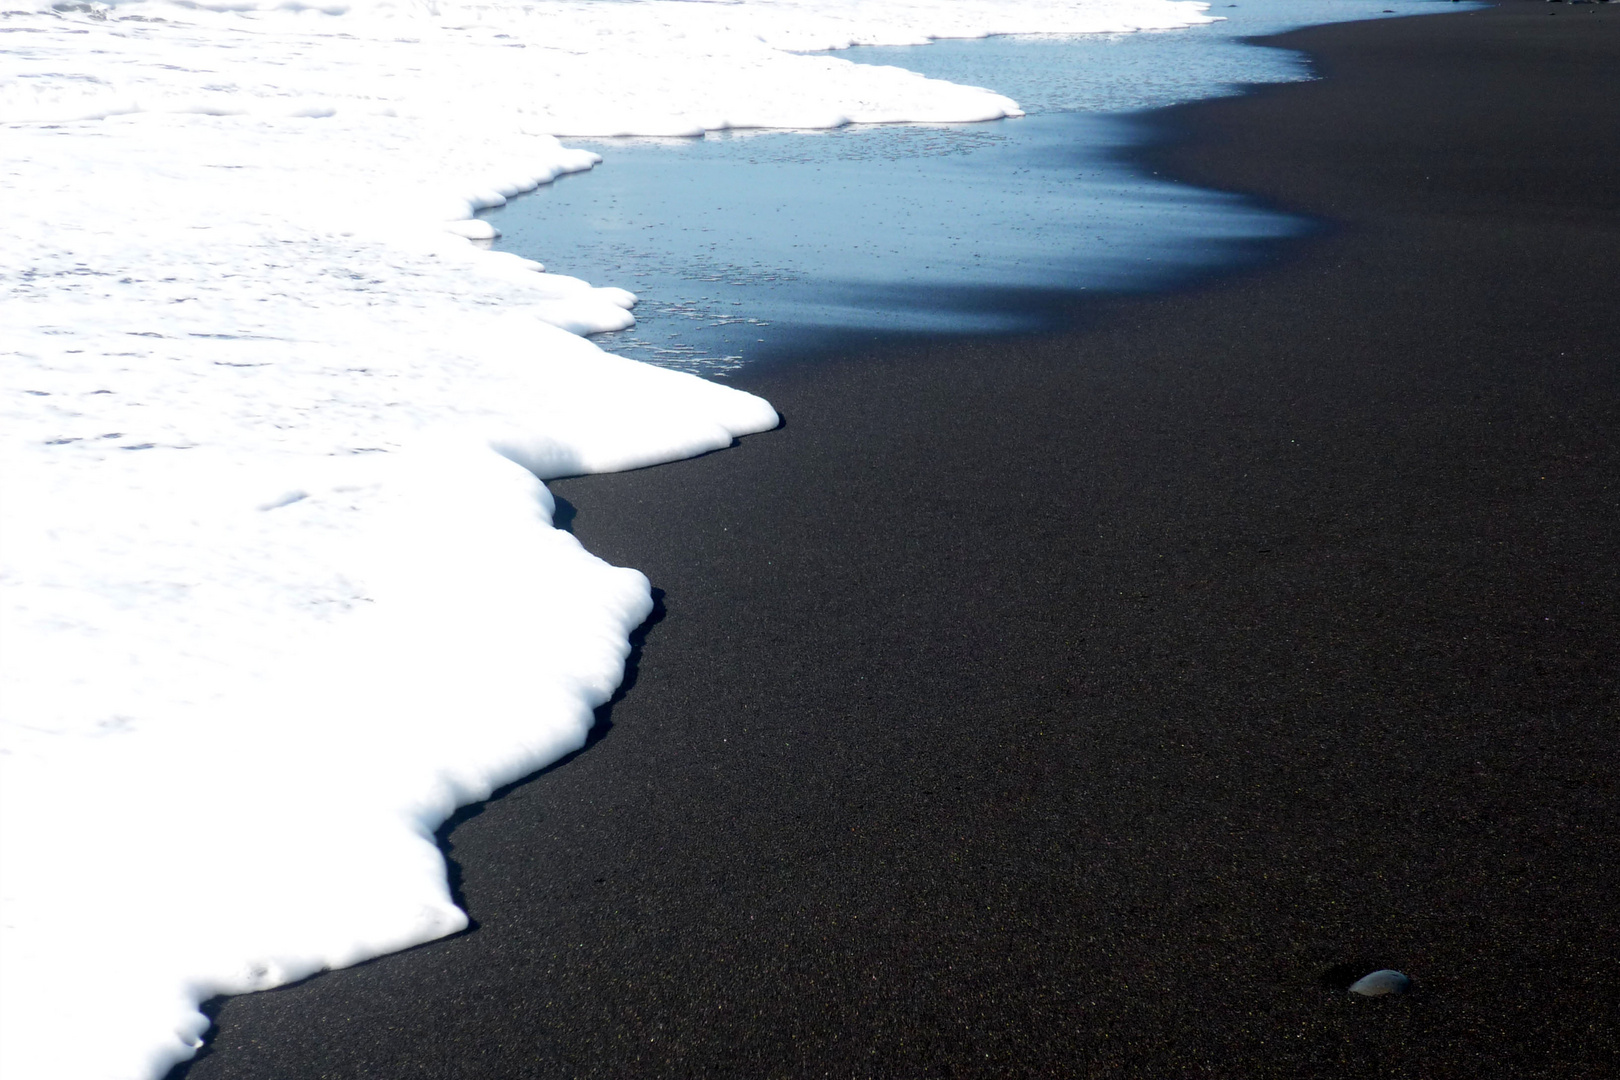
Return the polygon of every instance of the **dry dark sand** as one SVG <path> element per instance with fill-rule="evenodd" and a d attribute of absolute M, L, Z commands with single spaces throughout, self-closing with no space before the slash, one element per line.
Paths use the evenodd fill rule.
<path fill-rule="evenodd" d="M 929 345 L 740 373 L 734 381 L 776 402 L 788 426 L 697 462 L 557 484 L 589 549 L 647 572 L 665 600 L 605 738 L 462 822 L 449 837 L 475 932 L 274 993 L 229 1001 L 193 1078 L 682 1076 L 1609 1077 L 1620 1075 L 1620 696 L 1620 7 L 1512 1 L 1487 12 L 1313 29 L 1283 39 L 1316 55 L 1326 80 L 1170 111 L 1152 167 L 1324 218 L 1326 230 L 1253 270 L 1172 295 L 1088 302 L 1063 336 Z M 1402 1000 L 1351 1000 L 1347 978 L 1387 964 L 1416 979 Z"/>

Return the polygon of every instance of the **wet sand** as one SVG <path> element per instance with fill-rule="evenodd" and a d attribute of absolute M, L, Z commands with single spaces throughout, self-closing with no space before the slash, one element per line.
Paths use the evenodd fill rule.
<path fill-rule="evenodd" d="M 474 932 L 286 989 L 229 1001 L 193 1077 L 835 1076 L 1608 1077 L 1620 1070 L 1620 233 L 1620 7 L 1510 0 L 1490 11 L 1308 29 L 1280 40 L 1313 53 L 1325 79 L 1163 112 L 1148 167 L 1316 217 L 1323 229 L 1255 268 L 1170 295 L 1077 301 L 1074 329 L 1058 336 L 936 343 L 742 370 L 732 381 L 776 403 L 786 427 L 693 462 L 556 484 L 588 549 L 647 572 L 663 599 L 625 692 L 585 751 L 461 819 L 447 840 Z M 1403 999 L 1352 1000 L 1349 979 L 1387 965 L 1415 978 Z"/>

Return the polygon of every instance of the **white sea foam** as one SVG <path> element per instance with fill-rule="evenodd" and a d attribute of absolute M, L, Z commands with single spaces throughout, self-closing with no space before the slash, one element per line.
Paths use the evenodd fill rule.
<path fill-rule="evenodd" d="M 4 713 L 0 821 L 4 863 L 0 1073 L 11 1079 L 152 1077 L 195 1052 L 207 996 L 259 989 L 440 936 L 466 924 L 449 897 L 432 831 L 453 809 L 582 745 L 593 711 L 618 685 L 630 633 L 651 608 L 646 579 L 598 561 L 552 524 L 545 477 L 636 467 L 713 449 L 777 423 L 769 404 L 729 388 L 607 355 L 578 335 L 627 326 L 633 299 L 467 243 L 490 232 L 473 212 L 597 161 L 554 135 L 1006 117 L 1017 105 L 995 93 L 791 50 L 1005 32 L 1113 30 L 1200 22 L 1199 5 L 1148 0 L 949 0 L 818 3 L 571 2 L 312 5 L 226 1 L 55 5 L 4 11 L 0 81 L 0 314 Z"/>

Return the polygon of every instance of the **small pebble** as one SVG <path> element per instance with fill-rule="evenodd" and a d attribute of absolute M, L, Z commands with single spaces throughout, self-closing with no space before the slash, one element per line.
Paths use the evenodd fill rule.
<path fill-rule="evenodd" d="M 1411 984 L 1411 979 L 1403 973 L 1390 969 L 1381 969 L 1364 976 L 1349 987 L 1350 993 L 1362 996 L 1402 995 L 1409 991 Z"/>

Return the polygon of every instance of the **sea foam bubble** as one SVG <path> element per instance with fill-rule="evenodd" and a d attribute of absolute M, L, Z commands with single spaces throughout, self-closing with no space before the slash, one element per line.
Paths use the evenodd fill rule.
<path fill-rule="evenodd" d="M 455 808 L 582 745 L 594 711 L 620 682 L 630 632 L 651 610 L 646 579 L 597 560 L 553 524 L 545 477 L 637 467 L 718 448 L 778 423 L 770 404 L 727 387 L 607 355 L 579 335 L 629 326 L 634 299 L 468 243 L 491 234 L 474 212 L 598 161 L 557 136 L 1011 117 L 1018 105 L 995 92 L 801 51 L 1007 32 L 1128 30 L 1200 22 L 1202 5 L 1152 0 L 957 0 L 724 4 L 566 0 L 498 3 L 13 3 L 0 16 L 9 62 L 0 82 L 0 213 L 10 242 L 0 249 L 4 528 L 0 531 L 3 911 L 0 1072 L 9 1077 L 150 1078 L 193 1054 L 208 1024 L 198 1005 L 212 995 L 263 989 L 461 929 L 432 832 Z"/>

